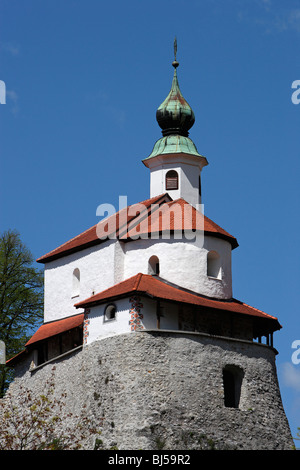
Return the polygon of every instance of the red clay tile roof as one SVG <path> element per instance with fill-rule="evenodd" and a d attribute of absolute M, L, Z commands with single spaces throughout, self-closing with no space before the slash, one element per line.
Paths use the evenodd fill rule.
<path fill-rule="evenodd" d="M 43 324 L 40 327 L 26 344 L 25 347 L 30 346 L 38 342 L 46 339 L 51 337 L 82 325 L 84 318 L 84 314 L 77 314 L 69 317 Z M 6 366 L 13 367 L 24 356 L 29 352 L 25 349 L 20 352 L 11 358 L 6 361 Z"/>
<path fill-rule="evenodd" d="M 269 325 L 268 332 L 279 330 L 281 327 L 276 317 L 270 315 L 235 299 L 225 300 L 218 300 L 205 297 L 171 284 L 164 280 L 155 276 L 147 275 L 140 273 L 109 288 L 81 302 L 74 305 L 78 308 L 91 307 L 114 299 L 136 294 L 145 295 L 155 299 L 159 299 L 198 306 L 205 308 L 214 309 L 231 312 L 238 314 L 251 316 L 261 320 L 267 321 Z M 29 346 L 38 342 L 82 325 L 84 320 L 84 314 L 78 314 L 58 320 L 46 323 L 41 326 L 26 344 L 25 347 Z M 26 349 L 7 361 L 7 365 L 13 365 L 17 359 L 26 353 Z"/>
<path fill-rule="evenodd" d="M 238 246 L 237 240 L 231 235 L 205 216 L 204 216 L 184 200 L 180 199 L 172 201 L 167 193 L 127 207 L 105 219 L 52 251 L 37 259 L 37 262 L 45 263 L 60 257 L 100 243 L 104 240 L 99 239 L 99 234 L 105 232 L 106 236 L 114 235 L 118 238 L 124 241 L 129 241 L 133 239 L 136 234 L 148 234 L 156 232 L 160 233 L 163 231 L 189 230 L 204 229 L 204 233 L 223 238 L 227 240 L 231 243 L 233 249 Z M 143 213 L 139 213 L 138 208 L 146 207 Z M 185 211 L 189 210 L 190 217 L 184 217 Z M 170 214 L 170 218 L 164 216 Z"/>
<path fill-rule="evenodd" d="M 97 232 L 98 225 L 100 224 L 100 228 L 102 227 L 109 226 L 109 222 L 116 217 L 116 235 L 118 235 L 119 231 L 123 230 L 123 226 L 127 226 L 136 216 L 136 214 L 130 216 L 128 212 L 128 207 L 127 207 L 107 218 L 95 225 L 48 253 L 37 259 L 37 262 L 47 262 L 73 252 L 103 242 L 99 238 Z M 148 208 L 153 204 L 157 204 L 171 199 L 165 194 L 144 201 L 139 204 L 142 204 Z M 107 232 L 107 236 L 111 235 Z M 132 208 L 134 206 L 128 206 Z"/>
<path fill-rule="evenodd" d="M 37 342 L 56 335 L 72 329 L 82 325 L 84 318 L 84 313 L 75 315 L 51 322 L 45 323 L 40 327 L 26 344 L 25 347 Z"/>
<path fill-rule="evenodd" d="M 6 365 L 10 367 L 17 363 L 21 358 L 27 354 L 27 350 L 25 349 L 17 353 L 17 354 L 6 361 Z"/>
<path fill-rule="evenodd" d="M 237 247 L 238 243 L 234 237 L 219 226 L 188 203 L 182 198 L 176 200 L 167 202 L 163 204 L 153 212 L 146 218 L 131 228 L 130 225 L 126 233 L 126 238 L 130 238 L 138 233 L 139 235 L 146 234 L 160 233 L 166 231 L 174 232 L 175 231 L 194 231 L 196 230 L 203 231 L 208 234 L 218 236 L 226 239 L 231 243 L 233 248 Z"/>
<path fill-rule="evenodd" d="M 275 327 L 274 331 L 281 328 L 276 317 L 270 315 L 235 299 L 225 300 L 218 300 L 209 298 L 196 293 L 191 292 L 169 283 L 156 276 L 147 275 L 140 273 L 107 289 L 81 302 L 74 304 L 76 308 L 90 307 L 116 298 L 133 294 L 142 294 L 147 295 L 153 298 L 200 306 L 200 307 L 209 308 L 262 318 L 263 319 L 273 321 Z"/>

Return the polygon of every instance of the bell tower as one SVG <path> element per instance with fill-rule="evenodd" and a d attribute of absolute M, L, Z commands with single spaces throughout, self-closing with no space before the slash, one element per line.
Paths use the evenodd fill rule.
<path fill-rule="evenodd" d="M 198 204 L 201 204 L 201 174 L 202 168 L 208 164 L 206 158 L 198 153 L 196 146 L 189 137 L 189 131 L 195 122 L 195 118 L 193 110 L 184 98 L 180 90 L 177 75 L 177 68 L 179 65 L 176 58 L 177 52 L 177 41 L 175 37 L 174 46 L 174 60 L 172 64 L 174 68 L 174 73 L 170 92 L 157 110 L 156 115 L 157 122 L 162 130 L 162 137 L 155 144 L 152 152 L 143 162 L 150 170 L 150 198 L 154 197 L 167 192 L 173 200 L 180 198 L 184 199 L 194 207 Z"/>

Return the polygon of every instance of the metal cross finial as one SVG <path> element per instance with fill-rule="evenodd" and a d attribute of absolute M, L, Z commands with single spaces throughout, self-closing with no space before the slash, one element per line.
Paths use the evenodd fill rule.
<path fill-rule="evenodd" d="M 176 62 L 177 48 L 177 39 L 175 35 L 174 44 L 174 59 Z"/>
<path fill-rule="evenodd" d="M 177 39 L 175 35 L 174 44 L 174 60 L 172 64 L 176 70 L 177 66 L 178 68 L 179 63 L 177 61 Z"/>

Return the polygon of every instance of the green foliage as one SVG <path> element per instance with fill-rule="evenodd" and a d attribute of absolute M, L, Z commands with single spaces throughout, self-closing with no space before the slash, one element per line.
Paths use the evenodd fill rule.
<path fill-rule="evenodd" d="M 297 436 L 292 439 L 295 441 L 300 441 L 300 427 L 298 427 L 297 430 L 298 431 L 296 435 Z M 295 445 L 293 447 L 294 450 L 300 450 L 300 448 Z"/>
<path fill-rule="evenodd" d="M 85 407 L 82 407 L 80 416 L 74 415 L 67 410 L 65 401 L 68 394 L 63 393 L 58 397 L 55 396 L 54 367 L 50 378 L 44 385 L 43 395 L 35 395 L 31 390 L 20 385 L 16 393 L 12 393 L 11 388 L 7 393 L 4 399 L 0 400 L 0 420 L 1 424 L 0 445 L 0 450 L 77 450 L 82 448 L 82 443 L 92 436 L 101 434 L 94 422 L 87 416 Z M 99 448 L 102 441 L 96 438 L 95 449 Z"/>
<path fill-rule="evenodd" d="M 0 236 L 0 340 L 5 341 L 7 359 L 12 357 L 21 351 L 34 330 L 41 324 L 43 317 L 43 273 L 33 266 L 34 260 L 32 254 L 21 241 L 20 236 L 16 231 L 9 230 Z M 4 393 L 11 378 L 11 373 L 7 367 L 1 365 L 0 376 L 0 398 Z"/>
<path fill-rule="evenodd" d="M 166 444 L 166 439 L 164 439 L 159 436 L 155 436 L 155 449 L 159 450 L 163 450 Z"/>

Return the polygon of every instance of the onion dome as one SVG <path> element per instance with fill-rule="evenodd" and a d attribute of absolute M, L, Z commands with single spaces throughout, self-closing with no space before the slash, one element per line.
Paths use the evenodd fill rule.
<path fill-rule="evenodd" d="M 202 158 L 203 156 L 199 154 L 193 141 L 188 136 L 189 130 L 193 125 L 195 121 L 194 112 L 182 95 L 179 87 L 176 68 L 180 65 L 176 60 L 177 46 L 177 42 L 175 37 L 174 46 L 174 53 L 175 59 L 172 64 L 174 68 L 174 74 L 171 89 L 167 97 L 159 107 L 156 113 L 156 118 L 159 125 L 161 127 L 163 136 L 156 142 L 151 153 L 147 158 L 143 160 L 144 164 L 148 166 L 149 160 L 160 155 L 187 154 Z"/>
<path fill-rule="evenodd" d="M 195 119 L 194 112 L 182 95 L 179 87 L 177 75 L 177 68 L 179 64 L 176 59 L 176 50 L 174 46 L 175 54 L 175 59 L 172 64 L 174 68 L 174 74 L 171 89 L 167 97 L 159 107 L 156 113 L 156 118 L 159 125 L 162 130 L 162 136 L 175 135 L 179 135 L 187 137 L 189 133 L 189 129 L 193 126 Z"/>

